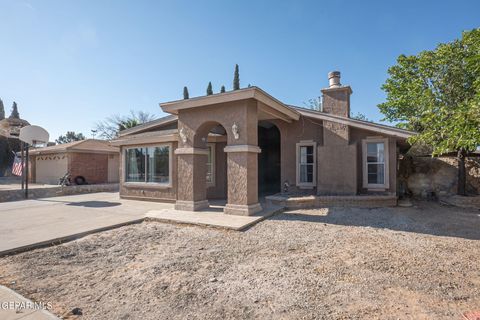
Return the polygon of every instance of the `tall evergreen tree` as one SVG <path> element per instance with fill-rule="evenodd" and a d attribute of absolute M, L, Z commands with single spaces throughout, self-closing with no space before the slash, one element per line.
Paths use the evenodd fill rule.
<path fill-rule="evenodd" d="M 185 99 L 189 99 L 189 95 L 188 88 L 185 86 L 183 89 L 183 98 Z"/>
<path fill-rule="evenodd" d="M 0 98 L 0 120 L 6 119 L 5 118 L 5 111 L 3 102 Z"/>
<path fill-rule="evenodd" d="M 212 85 L 210 81 L 207 87 L 206 94 L 208 95 L 212 95 L 213 93 Z"/>
<path fill-rule="evenodd" d="M 239 70 L 238 64 L 236 64 L 235 67 L 234 75 L 233 86 L 233 90 L 238 90 L 240 89 L 240 85 Z"/>
<path fill-rule="evenodd" d="M 225 93 L 226 92 L 225 87 L 223 84 L 221 87 L 220 93 Z"/>
<path fill-rule="evenodd" d="M 17 103 L 15 102 L 13 102 L 11 115 L 10 116 L 9 118 L 14 119 L 20 119 L 20 116 L 18 110 Z"/>

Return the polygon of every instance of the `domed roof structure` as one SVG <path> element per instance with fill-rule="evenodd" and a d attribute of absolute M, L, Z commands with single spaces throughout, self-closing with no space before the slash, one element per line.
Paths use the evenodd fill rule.
<path fill-rule="evenodd" d="M 6 118 L 2 120 L 0 120 L 0 136 L 11 137 L 18 137 L 20 133 L 20 129 L 31 124 L 27 121 L 22 119 L 12 118 Z"/>

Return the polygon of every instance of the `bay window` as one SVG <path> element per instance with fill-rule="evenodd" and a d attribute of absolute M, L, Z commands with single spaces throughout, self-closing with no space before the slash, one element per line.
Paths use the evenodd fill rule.
<path fill-rule="evenodd" d="M 125 156 L 125 182 L 149 183 L 156 184 L 170 185 L 171 181 L 171 147 L 168 145 L 162 145 L 160 146 L 137 147 L 126 149 Z"/>

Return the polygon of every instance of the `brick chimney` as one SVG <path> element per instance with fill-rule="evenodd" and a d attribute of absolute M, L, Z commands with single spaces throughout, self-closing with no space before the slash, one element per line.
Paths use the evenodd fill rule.
<path fill-rule="evenodd" d="M 352 93 L 350 86 L 345 86 L 341 85 L 340 80 L 340 71 L 333 71 L 328 73 L 329 87 L 321 90 L 322 94 L 322 108 L 323 112 L 345 117 L 350 117 L 350 96 Z"/>

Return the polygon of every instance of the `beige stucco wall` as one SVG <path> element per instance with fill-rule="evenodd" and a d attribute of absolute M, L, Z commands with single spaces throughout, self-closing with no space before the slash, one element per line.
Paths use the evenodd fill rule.
<path fill-rule="evenodd" d="M 110 154 L 108 158 L 108 182 L 111 183 L 117 183 L 119 182 L 120 162 L 120 154 Z"/>
<path fill-rule="evenodd" d="M 227 146 L 257 146 L 258 141 L 257 128 L 258 123 L 257 104 L 256 100 L 244 100 L 213 105 L 200 108 L 179 110 L 179 123 L 178 128 L 183 130 L 187 138 L 186 142 L 180 141 L 178 146 L 185 150 L 199 149 L 206 150 L 207 136 L 209 131 L 219 123 L 227 131 Z M 228 204 L 244 206 L 258 204 L 258 173 L 257 152 L 227 152 L 227 176 L 235 178 L 227 179 L 228 199 Z M 178 202 L 193 201 L 198 202 L 206 199 L 206 155 L 196 154 L 178 154 L 179 171 L 178 180 L 179 186 L 177 196 Z M 240 135 L 236 139 L 231 129 L 235 123 Z"/>
<path fill-rule="evenodd" d="M 323 145 L 323 132 L 322 121 L 308 118 L 302 116 L 299 120 L 289 123 L 279 120 L 270 120 L 270 122 L 274 123 L 280 131 L 281 143 L 281 177 L 282 189 L 283 191 L 283 183 L 288 181 L 291 191 L 299 191 L 296 185 L 296 143 L 302 141 L 313 141 L 317 143 L 317 147 Z M 303 189 L 304 192 L 309 193 L 315 192 L 307 189 Z"/>
<path fill-rule="evenodd" d="M 389 144 L 389 188 L 384 191 L 386 192 L 395 194 L 397 189 L 397 153 L 396 138 L 392 137 L 388 137 L 384 135 L 379 134 L 376 132 L 358 129 L 356 128 L 350 128 L 350 136 L 351 142 L 357 144 L 357 187 L 359 193 L 368 193 L 367 189 L 363 188 L 363 173 L 364 169 L 362 155 L 362 140 L 368 137 L 388 138 Z"/>

